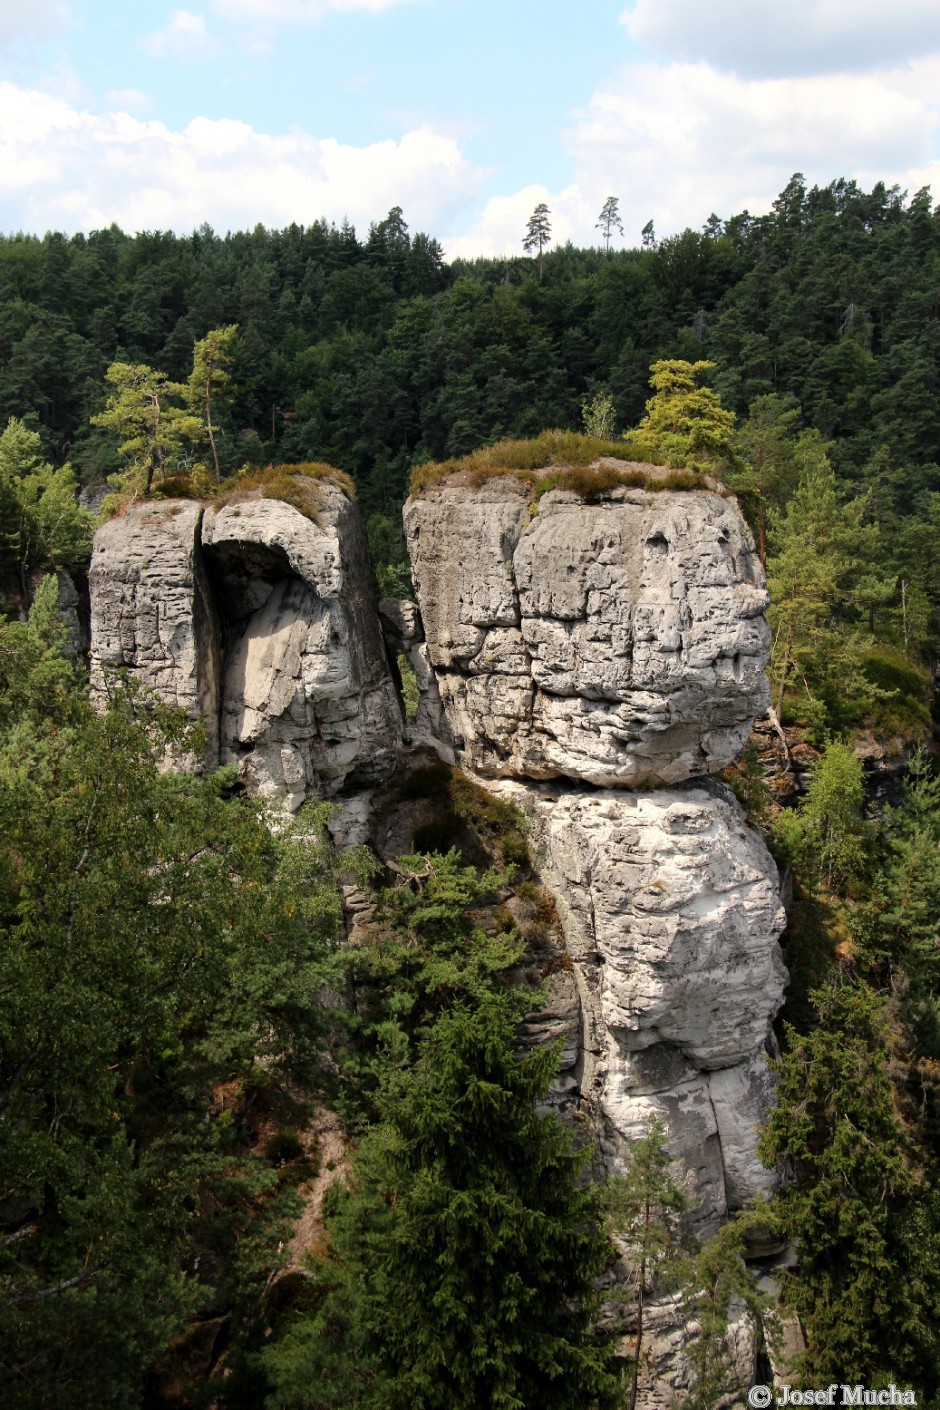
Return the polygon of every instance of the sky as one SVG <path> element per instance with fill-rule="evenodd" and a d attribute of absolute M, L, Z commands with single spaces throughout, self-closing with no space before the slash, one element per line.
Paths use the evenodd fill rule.
<path fill-rule="evenodd" d="M 929 184 L 940 201 L 940 3 L 935 0 L 561 0 L 193 0 L 132 6 L 125 0 L 0 0 L 0 232 L 76 232 L 118 223 L 124 230 L 229 230 L 349 219 L 362 236 L 396 204 L 410 227 L 438 237 L 447 257 L 520 253 L 526 222 L 538 203 L 548 205 L 555 243 L 598 244 L 597 216 L 608 195 L 618 197 L 626 245 L 636 245 L 649 219 L 660 237 L 747 209 L 762 214 L 797 170 L 812 184 L 853 177 L 866 189 L 880 180 L 912 193 Z"/>

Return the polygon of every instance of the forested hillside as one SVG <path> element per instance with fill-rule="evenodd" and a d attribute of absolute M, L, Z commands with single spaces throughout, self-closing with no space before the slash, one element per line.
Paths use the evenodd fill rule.
<path fill-rule="evenodd" d="M 534 434 L 550 425 L 579 427 L 582 394 L 608 388 L 621 428 L 636 423 L 646 401 L 648 368 L 656 358 L 713 359 L 723 403 L 741 417 L 758 395 L 795 396 L 807 424 L 835 443 L 836 470 L 857 479 L 879 456 L 880 473 L 904 471 L 904 498 L 929 487 L 940 440 L 939 221 L 926 190 L 910 198 L 880 185 L 868 194 L 849 181 L 810 190 L 795 176 L 767 216 L 735 215 L 635 251 L 548 250 L 541 282 L 529 258 L 449 263 L 435 239 L 410 232 L 397 207 L 361 240 L 351 227 L 311 226 L 219 236 L 206 227 L 185 238 L 163 233 L 124 236 L 116 227 L 80 236 L 8 236 L 0 244 L 0 417 L 33 415 L 54 461 L 70 456 L 84 481 L 112 468 L 110 444 L 88 421 L 103 406 L 103 374 L 112 360 L 149 364 L 178 381 L 189 375 L 193 343 L 220 325 L 240 326 L 232 400 L 224 415 L 225 463 L 326 460 L 355 475 L 365 505 L 388 510 L 403 495 L 411 463 L 466 453 L 491 438 Z"/>
<path fill-rule="evenodd" d="M 546 467 L 565 445 L 571 489 L 594 493 L 578 469 L 601 453 L 670 464 L 673 489 L 697 490 L 718 477 L 740 500 L 769 579 L 772 713 L 725 777 L 772 848 L 791 893 L 779 1103 L 763 1132 L 764 1155 L 798 1177 L 760 1218 L 802 1257 L 781 1290 L 807 1331 L 806 1378 L 913 1385 L 927 1400 L 940 1382 L 940 783 L 936 773 L 940 574 L 940 218 L 929 196 L 839 182 L 811 191 L 795 176 L 766 217 L 739 214 L 631 251 L 549 249 L 543 257 L 456 262 L 394 209 L 361 239 L 348 224 L 245 233 L 10 235 L 0 240 L 0 889 L 0 1390 L 16 1407 L 344 1407 L 617 1404 L 626 1392 L 595 1278 L 611 1261 L 611 1220 L 685 1286 L 701 1317 L 694 1407 L 710 1410 L 729 1296 L 753 1294 L 741 1272 L 742 1220 L 699 1253 L 679 1246 L 684 1194 L 667 1178 L 662 1129 L 652 1127 L 625 1184 L 601 1196 L 580 1175 L 590 1152 L 532 1113 L 553 1073 L 550 1052 L 519 1060 L 512 1038 L 533 997 L 513 984 L 527 945 L 550 934 L 558 916 L 530 861 L 521 817 L 451 770 L 429 767 L 389 785 L 392 811 L 419 797 L 432 818 L 402 871 L 331 853 L 319 806 L 272 836 L 227 769 L 205 778 L 164 770 L 167 749 L 181 747 L 181 720 L 122 690 L 97 714 L 57 616 L 53 570 L 86 571 L 93 522 L 76 495 L 110 477 L 120 494 L 226 496 L 332 464 L 360 498 L 383 591 L 408 592 L 400 510 L 408 491 L 453 468 Z M 277 1294 L 270 1279 L 319 1158 L 308 1122 L 326 1102 L 361 1142 L 350 1189 L 327 1196 L 315 1285 Z M 450 1267 L 441 1171 L 485 1202 L 513 1184 L 494 1267 Z M 373 947 L 344 951 L 338 881 L 354 877 L 378 909 Z M 450 1269 L 441 1321 L 423 1290 L 430 1248 Z M 517 1315 L 529 1345 L 486 1359 Z M 484 1336 L 467 1351 L 464 1307 L 475 1299 Z M 364 1292 L 363 1269 L 379 1248 L 382 1285 Z"/>

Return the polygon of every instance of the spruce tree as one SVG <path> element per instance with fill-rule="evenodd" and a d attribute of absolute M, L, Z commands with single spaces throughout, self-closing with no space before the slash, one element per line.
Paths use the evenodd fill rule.
<path fill-rule="evenodd" d="M 333 1252 L 317 1276 L 323 1301 L 314 1319 L 301 1319 L 266 1356 L 275 1387 L 271 1407 L 358 1406 L 375 1410 L 575 1410 L 616 1405 L 620 1387 L 611 1347 L 591 1329 L 595 1281 L 611 1251 L 599 1226 L 596 1190 L 580 1180 L 587 1153 L 576 1151 L 557 1118 L 537 1111 L 555 1067 L 555 1053 L 541 1048 L 519 1059 L 511 1006 L 495 995 L 474 1009 L 459 1005 L 440 1019 L 417 1067 L 386 1092 L 383 1123 L 363 1141 L 355 1160 L 355 1180 L 328 1226 Z"/>

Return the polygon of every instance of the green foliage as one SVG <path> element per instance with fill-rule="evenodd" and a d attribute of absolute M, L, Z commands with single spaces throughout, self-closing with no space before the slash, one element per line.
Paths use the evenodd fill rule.
<path fill-rule="evenodd" d="M 264 1357 L 275 1388 L 267 1403 L 273 1410 L 349 1406 L 387 1410 L 479 1410 L 520 1410 L 533 1405 L 581 1410 L 620 1403 L 611 1349 L 590 1330 L 596 1280 L 610 1253 L 598 1224 L 596 1193 L 577 1178 L 584 1162 L 555 1116 L 535 1111 L 554 1070 L 555 1056 L 544 1048 L 517 1058 L 513 1008 L 494 997 L 474 1009 L 457 1004 L 440 1019 L 415 1068 L 392 1085 L 381 1103 L 383 1123 L 363 1141 L 356 1154 L 354 1183 L 330 1220 L 331 1258 L 316 1274 L 324 1299 L 313 1319 L 299 1318 Z"/>
<path fill-rule="evenodd" d="M 239 1119 L 253 1100 L 271 1101 L 317 1071 L 322 1041 L 316 996 L 332 971 L 331 945 L 339 930 L 340 910 L 316 810 L 300 825 L 307 839 L 271 835 L 253 808 L 229 796 L 230 774 L 198 778 L 165 770 L 166 752 L 191 746 L 176 715 L 124 690 L 98 715 L 69 686 L 70 665 L 53 666 L 55 627 L 51 589 L 42 588 L 28 624 L 0 628 L 4 710 L 0 716 L 0 1092 L 0 1394 L 16 1410 L 74 1403 L 74 1394 L 116 1410 L 140 1402 L 144 1377 L 186 1318 L 222 1304 L 242 1315 L 268 1276 L 292 1196 L 279 1194 L 274 1171 L 250 1154 L 251 1134 Z"/>
<path fill-rule="evenodd" d="M 164 476 L 179 465 L 184 446 L 199 437 L 202 428 L 199 419 L 178 403 L 185 397 L 186 389 L 183 384 L 173 382 L 163 373 L 143 364 L 131 364 L 119 361 L 111 363 L 105 378 L 115 389 L 108 399 L 104 410 L 91 418 L 92 424 L 114 432 L 121 439 L 116 452 L 126 463 L 124 474 L 115 481 L 123 491 L 149 494 L 155 474 Z"/>
<path fill-rule="evenodd" d="M 940 779 L 922 751 L 911 759 L 900 807 L 887 809 L 879 842 L 878 864 L 868 896 L 858 904 L 851 917 L 853 944 L 865 972 L 894 995 L 909 1064 L 905 1085 L 919 1119 L 922 1136 L 936 1157 L 940 1150 L 940 944 Z"/>
<path fill-rule="evenodd" d="M 733 443 L 736 466 L 727 483 L 740 497 L 745 511 L 756 530 L 758 549 L 762 564 L 767 562 L 768 517 L 771 512 L 782 513 L 797 484 L 799 454 L 796 443 L 796 433 L 800 412 L 788 399 L 773 394 L 756 398 L 749 408 L 747 420 L 738 426 Z"/>
<path fill-rule="evenodd" d="M 543 272 L 543 253 L 551 240 L 551 224 L 549 219 L 550 211 L 545 203 L 539 203 L 528 221 L 526 234 L 523 243 L 523 247 L 527 253 L 537 252 L 539 264 L 539 279 L 541 283 Z"/>
<path fill-rule="evenodd" d="M 800 438 L 795 452 L 800 463 L 799 483 L 784 512 L 770 514 L 772 546 L 767 565 L 771 607 L 768 615 L 773 635 L 771 675 L 776 688 L 776 713 L 782 715 L 786 692 L 795 681 L 804 696 L 794 707 L 817 734 L 826 723 L 862 723 L 885 694 L 859 667 L 869 605 L 889 592 L 889 584 L 869 572 L 869 565 L 880 557 L 878 527 L 866 522 L 867 502 L 863 497 L 841 503 L 833 468 L 818 436 L 807 433 Z"/>
<path fill-rule="evenodd" d="M 615 404 L 609 393 L 599 391 L 591 397 L 585 396 L 582 400 L 582 420 L 585 434 L 590 437 L 609 442 L 614 440 Z"/>
<path fill-rule="evenodd" d="M 412 593 L 409 565 L 400 516 L 393 517 L 382 514 L 370 514 L 366 521 L 367 535 L 375 569 L 379 597 L 410 597 Z"/>
<path fill-rule="evenodd" d="M 679 359 L 659 360 L 652 365 L 650 381 L 655 395 L 646 403 L 646 414 L 634 432 L 629 433 L 630 441 L 673 466 L 683 466 L 696 470 L 720 469 L 733 458 L 734 414 L 722 407 L 719 395 L 711 388 L 700 385 L 701 375 L 714 369 L 715 364 L 704 359 L 692 363 Z"/>
<path fill-rule="evenodd" d="M 749 1313 L 755 1325 L 761 1325 L 766 1309 L 755 1287 L 754 1278 L 744 1259 L 749 1231 L 756 1225 L 765 1225 L 768 1218 L 767 1210 L 759 1209 L 734 1214 L 700 1247 L 690 1252 L 683 1274 L 686 1305 L 698 1326 L 698 1333 L 690 1347 L 689 1361 L 694 1383 L 683 1410 L 711 1410 L 726 1397 L 730 1385 L 741 1394 L 749 1390 L 750 1376 L 744 1384 L 736 1383 L 738 1375 L 727 1336 L 732 1312 Z"/>
<path fill-rule="evenodd" d="M 454 846 L 468 838 L 468 828 L 487 855 L 505 867 L 527 867 L 529 859 L 525 820 L 518 808 L 507 800 L 496 797 L 461 771 L 441 764 L 414 769 L 401 786 L 402 796 L 413 798 L 428 798 L 439 804 L 440 812 L 435 824 Z"/>
<path fill-rule="evenodd" d="M 90 554 L 90 517 L 77 505 L 77 485 L 69 464 L 56 469 L 43 458 L 41 437 L 21 421 L 11 418 L 0 437 L 0 556 L 15 568 L 24 589 L 29 572 L 43 568 L 73 569 L 84 567 Z"/>
<path fill-rule="evenodd" d="M 654 1117 L 645 1136 L 632 1145 L 624 1174 L 612 1179 L 603 1187 L 602 1199 L 608 1233 L 629 1260 L 632 1271 L 629 1295 L 618 1289 L 615 1296 L 633 1324 L 628 1399 L 629 1410 L 635 1406 L 646 1333 L 645 1312 L 650 1295 L 674 1290 L 681 1282 L 688 1242 L 684 1235 L 683 1218 L 694 1206 L 693 1200 L 671 1175 L 665 1124 Z"/>
<path fill-rule="evenodd" d="M 407 723 L 413 722 L 417 716 L 420 699 L 420 693 L 415 673 L 408 656 L 404 653 L 399 653 L 397 661 L 401 681 L 402 697 L 405 709 L 405 718 Z"/>
<path fill-rule="evenodd" d="M 84 675 L 77 663 L 64 654 L 65 626 L 60 614 L 58 584 L 55 575 L 49 574 L 39 584 L 26 624 L 18 622 L 0 624 L 0 733 L 9 732 L 12 739 L 21 731 L 29 738 L 29 730 L 46 730 L 53 724 L 64 724 L 83 708 L 81 693 L 85 683 Z"/>
<path fill-rule="evenodd" d="M 798 808 L 781 813 L 774 826 L 774 837 L 778 846 L 803 875 L 825 885 L 831 892 L 860 874 L 864 860 L 865 826 L 863 816 L 865 793 L 863 766 L 849 745 L 832 741 L 815 763 L 811 782 Z"/>
<path fill-rule="evenodd" d="M 619 202 L 617 197 L 609 196 L 605 201 L 595 226 L 602 231 L 605 247 L 609 254 L 610 241 L 615 230 L 623 237 L 623 225 L 619 213 Z"/>
<path fill-rule="evenodd" d="M 934 1385 L 940 1358 L 940 1224 L 937 1198 L 918 1170 L 916 1145 L 900 1115 L 891 1078 L 889 1018 L 885 1003 L 869 987 L 830 983 L 816 993 L 817 1025 L 807 1036 L 789 1032 L 789 1048 L 778 1067 L 779 1090 L 762 1138 L 762 1154 L 768 1162 L 784 1158 L 794 1163 L 800 1182 L 789 1186 L 776 1198 L 776 1219 L 785 1235 L 799 1242 L 799 1274 L 786 1278 L 786 1301 L 798 1312 L 809 1344 L 801 1374 L 824 1385 L 833 1379 L 876 1386 L 902 1380 L 917 1387 Z"/>
<path fill-rule="evenodd" d="M 399 857 L 396 867 L 400 883 L 381 892 L 375 923 L 365 944 L 340 956 L 354 1000 L 353 1012 L 341 1016 L 354 1047 L 344 1054 L 344 1083 L 336 1098 L 352 1122 L 374 1114 L 375 1095 L 390 1070 L 405 1068 L 414 1061 L 416 1047 L 448 1008 L 458 1001 L 476 1005 L 502 985 L 501 975 L 521 957 L 523 945 L 513 924 L 492 935 L 475 916 L 474 909 L 489 898 L 506 878 L 493 870 L 480 875 L 453 850 L 448 853 Z M 518 994 L 515 1001 L 520 1019 L 533 996 Z"/>
<path fill-rule="evenodd" d="M 222 480 L 216 434 L 219 428 L 213 421 L 213 407 L 231 398 L 231 369 L 234 359 L 234 345 L 238 326 L 234 324 L 211 330 L 203 339 L 196 341 L 193 351 L 193 369 L 186 385 L 186 402 L 191 410 L 202 418 L 211 450 L 216 484 Z"/>

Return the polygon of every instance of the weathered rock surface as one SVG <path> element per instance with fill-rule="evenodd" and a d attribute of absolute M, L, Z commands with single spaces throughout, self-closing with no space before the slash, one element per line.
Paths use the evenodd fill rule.
<path fill-rule="evenodd" d="M 748 826 L 733 794 L 713 780 L 641 793 L 500 782 L 493 786 L 529 813 L 543 877 L 557 898 L 584 1012 L 582 1091 L 594 1103 L 606 1158 L 614 1168 L 657 1114 L 666 1120 L 672 1153 L 693 1176 L 700 1205 L 695 1222 L 704 1233 L 715 1228 L 723 1216 L 776 1183 L 756 1157 L 757 1126 L 772 1094 L 765 1049 L 773 1018 L 781 1005 L 786 977 L 777 941 L 786 919 L 779 901 L 777 870 L 759 835 Z"/>
<path fill-rule="evenodd" d="M 638 1380 L 636 1410 L 684 1410 L 697 1386 L 690 1356 L 701 1327 L 678 1297 L 661 1296 L 648 1303 L 644 1312 L 644 1343 Z M 756 1379 L 758 1334 L 754 1321 L 743 1302 L 734 1298 L 729 1307 L 728 1327 L 720 1343 L 714 1347 L 712 1355 L 720 1357 L 727 1374 L 727 1390 L 713 1402 L 715 1410 L 746 1410 L 746 1396 L 740 1388 L 750 1386 Z M 630 1355 L 634 1343 L 629 1333 L 625 1341 L 624 1354 Z"/>
<path fill-rule="evenodd" d="M 90 658 L 92 692 L 100 697 L 107 689 L 109 673 L 125 670 L 163 701 L 183 709 L 190 719 L 206 722 L 208 764 L 218 761 L 218 718 L 220 699 L 220 628 L 215 603 L 202 560 L 200 534 L 203 506 L 191 501 L 153 501 L 134 505 L 124 516 L 106 521 L 96 532 L 89 576 L 92 624 Z"/>
<path fill-rule="evenodd" d="M 248 500 L 206 510 L 201 536 L 219 595 L 227 630 L 221 722 L 221 761 L 238 763 L 241 777 L 262 795 L 279 798 L 295 809 L 311 791 L 328 797 L 349 781 L 367 784 L 383 777 L 391 769 L 401 737 L 401 717 L 379 627 L 366 545 L 357 509 L 336 487 L 321 481 L 318 487 L 321 507 L 315 522 L 287 503 L 270 499 Z"/>
<path fill-rule="evenodd" d="M 722 768 L 736 755 L 769 698 L 764 672 L 769 642 L 763 573 L 737 505 L 715 493 L 616 489 L 607 502 L 587 506 L 568 491 L 547 492 L 531 517 L 526 488 L 507 476 L 474 489 L 447 484 L 407 503 L 403 516 L 428 649 L 459 758 L 482 774 L 538 778 L 565 776 L 603 786 L 674 782 Z"/>
<path fill-rule="evenodd" d="M 357 508 L 332 483 L 316 482 L 318 509 L 316 522 L 285 502 L 260 497 L 206 510 L 193 501 L 148 502 L 133 506 L 124 517 L 107 522 L 96 535 L 91 571 L 93 690 L 102 693 L 108 668 L 124 667 L 158 696 L 206 723 L 209 766 L 236 761 L 245 784 L 293 810 L 311 793 L 328 797 L 347 784 L 380 780 L 393 767 L 401 735 L 401 715 L 379 627 L 366 543 Z"/>

